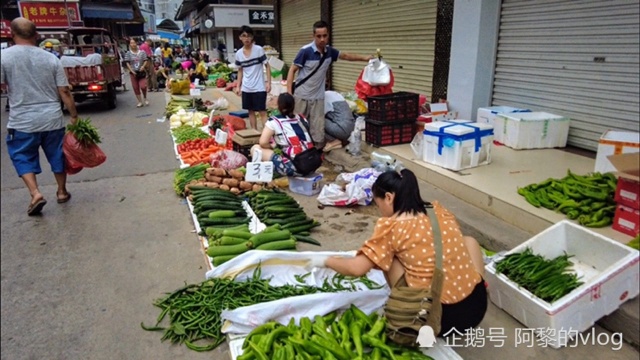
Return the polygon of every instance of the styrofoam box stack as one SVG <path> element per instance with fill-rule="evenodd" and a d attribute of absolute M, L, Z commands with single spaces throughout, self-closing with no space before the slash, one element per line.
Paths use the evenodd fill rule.
<path fill-rule="evenodd" d="M 522 113 L 496 114 L 494 124 L 498 127 L 502 126 L 502 144 L 515 149 L 557 148 L 567 147 L 566 146 L 569 129 L 570 118 L 543 112 L 524 112 Z"/>
<path fill-rule="evenodd" d="M 455 122 L 448 121 L 444 122 L 437 122 L 425 124 L 423 147 L 423 161 L 455 171 L 487 164 L 491 163 L 491 151 L 493 140 L 493 127 L 489 124 L 472 122 L 465 120 L 455 120 Z"/>
<path fill-rule="evenodd" d="M 493 106 L 491 107 L 482 107 L 478 108 L 477 113 L 476 121 L 480 123 L 486 123 L 490 124 L 494 126 L 494 140 L 500 143 L 504 143 L 504 134 L 506 130 L 504 126 L 505 122 L 503 121 L 495 121 L 498 114 L 502 114 L 517 113 L 527 112 L 531 112 L 530 110 L 507 106 Z"/>
<path fill-rule="evenodd" d="M 510 280 L 505 275 L 496 273 L 494 261 L 485 266 L 485 279 L 488 283 L 488 290 L 491 301 L 530 329 L 535 329 L 538 336 L 544 337 L 548 345 L 556 348 L 565 346 L 580 333 L 590 328 L 596 321 L 618 309 L 621 304 L 639 294 L 639 252 L 631 248 L 564 219 L 528 240 L 507 253 L 523 252 L 528 246 L 535 253 L 550 259 L 566 254 L 575 255 L 569 260 L 575 263 L 572 267 L 584 283 L 570 293 L 551 304 L 538 298 L 531 293 Z"/>
<path fill-rule="evenodd" d="M 636 132 L 608 130 L 600 137 L 596 156 L 595 169 L 594 171 L 603 173 L 616 171 L 616 169 L 607 157 L 614 154 L 633 153 L 640 152 L 640 133 Z"/>

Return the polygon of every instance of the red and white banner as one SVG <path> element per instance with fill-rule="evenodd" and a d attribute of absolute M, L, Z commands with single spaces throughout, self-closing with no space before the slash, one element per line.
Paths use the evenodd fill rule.
<path fill-rule="evenodd" d="M 69 22 L 80 21 L 80 17 L 79 6 L 77 2 L 66 2 L 66 7 L 64 2 L 19 2 L 19 7 L 21 16 L 35 23 L 38 29 L 47 28 L 64 28 L 72 26 Z M 67 18 L 67 10 L 69 14 Z"/>

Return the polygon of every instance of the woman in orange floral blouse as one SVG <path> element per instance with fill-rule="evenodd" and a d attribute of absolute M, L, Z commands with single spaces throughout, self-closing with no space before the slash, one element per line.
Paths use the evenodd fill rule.
<path fill-rule="evenodd" d="M 406 169 L 399 173 L 391 170 L 380 175 L 372 187 L 374 200 L 382 216 L 377 222 L 373 234 L 358 251 L 355 257 L 337 257 L 315 256 L 310 260 L 310 266 L 328 267 L 344 275 L 361 276 L 373 268 L 382 269 L 391 287 L 404 275 L 407 284 L 411 287 L 421 288 L 430 286 L 435 266 L 435 254 L 431 224 L 426 211 L 435 211 L 440 227 L 443 246 L 443 269 L 445 276 L 441 298 L 443 306 L 441 335 L 445 335 L 454 329 L 463 334 L 467 329 L 477 326 L 484 316 L 487 306 L 487 294 L 482 276 L 484 272 L 484 263 L 480 247 L 475 239 L 462 234 L 454 215 L 436 201 L 431 204 L 423 201 L 420 195 L 417 179 L 410 170 Z"/>

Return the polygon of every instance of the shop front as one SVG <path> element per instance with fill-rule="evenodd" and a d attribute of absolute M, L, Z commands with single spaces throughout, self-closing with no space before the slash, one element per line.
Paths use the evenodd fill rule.
<path fill-rule="evenodd" d="M 54 2 L 46 1 L 18 1 L 20 16 L 34 22 L 38 30 L 39 40 L 50 39 L 57 39 L 61 40 L 66 38 L 66 29 L 73 26 L 83 26 L 78 0 L 69 0 L 65 1 Z"/>

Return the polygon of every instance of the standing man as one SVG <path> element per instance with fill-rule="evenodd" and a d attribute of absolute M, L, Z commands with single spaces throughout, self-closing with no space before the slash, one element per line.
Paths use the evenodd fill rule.
<path fill-rule="evenodd" d="M 325 145 L 324 97 L 325 93 L 326 74 L 331 64 L 339 59 L 350 61 L 361 61 L 366 62 L 373 59 L 373 55 L 366 56 L 342 52 L 328 45 L 329 41 L 329 33 L 328 24 L 322 20 L 313 24 L 313 33 L 314 41 L 302 47 L 295 58 L 287 76 L 287 91 L 295 96 L 295 113 L 302 113 L 310 122 L 310 133 L 313 138 L 316 147 L 322 149 Z M 293 88 L 294 78 L 296 82 L 295 93 Z"/>
<path fill-rule="evenodd" d="M 153 43 L 151 39 L 147 38 L 144 43 L 140 45 L 140 49 L 145 52 L 148 60 L 146 64 L 146 69 L 147 77 L 149 92 L 158 91 L 157 79 L 155 77 L 154 60 L 153 47 Z"/>
<path fill-rule="evenodd" d="M 55 50 L 53 49 L 53 45 L 51 42 L 47 41 L 44 48 L 47 52 L 49 52 L 53 54 L 57 57 L 60 58 L 60 54 Z"/>
<path fill-rule="evenodd" d="M 27 210 L 29 216 L 40 214 L 47 202 L 39 190 L 36 177 L 41 171 L 39 159 L 39 148 L 43 149 L 57 183 L 57 203 L 65 203 L 72 197 L 66 188 L 66 176 L 62 146 L 66 123 L 60 104 L 62 99 L 71 117 L 71 123 L 77 122 L 77 110 L 68 86 L 68 82 L 61 62 L 56 56 L 36 46 L 37 33 L 35 23 L 19 16 L 11 22 L 11 28 L 16 46 L 3 50 L 1 60 L 0 83 L 8 85 L 10 112 L 7 126 L 8 134 L 6 140 L 9 155 L 18 174 L 24 182 L 31 195 L 31 200 Z"/>
<path fill-rule="evenodd" d="M 266 102 L 267 93 L 271 91 L 271 78 L 270 67 L 267 60 L 266 55 L 262 47 L 253 43 L 254 34 L 252 28 L 248 26 L 242 26 L 241 29 L 240 39 L 244 46 L 235 53 L 235 63 L 238 67 L 238 76 L 237 85 L 235 89 L 236 94 L 242 93 L 242 108 L 248 110 L 251 129 L 257 129 L 256 110 L 260 114 L 262 125 L 267 121 Z M 266 68 L 266 84 L 263 70 L 263 64 Z"/>

